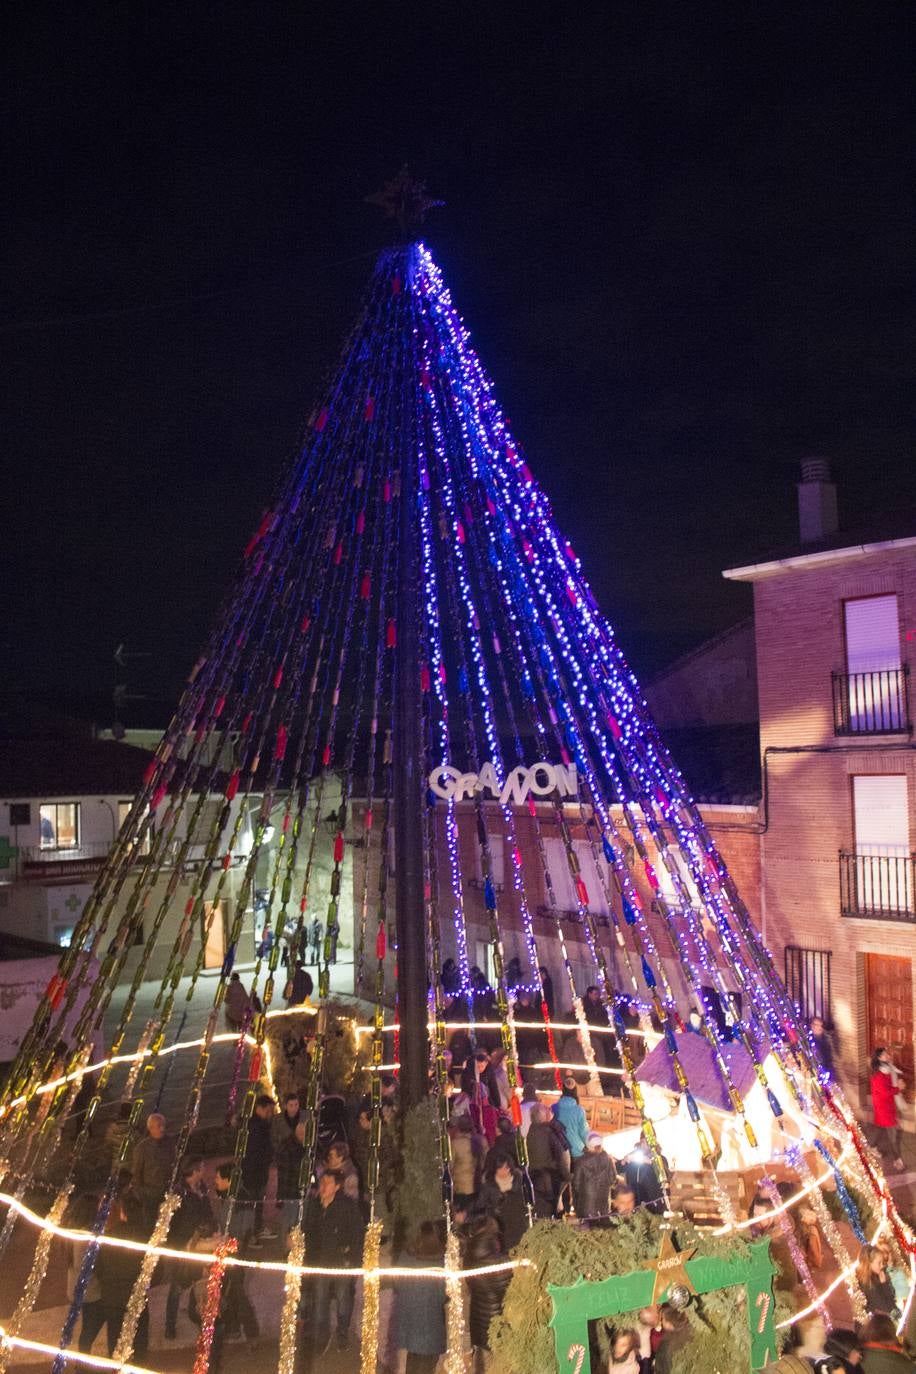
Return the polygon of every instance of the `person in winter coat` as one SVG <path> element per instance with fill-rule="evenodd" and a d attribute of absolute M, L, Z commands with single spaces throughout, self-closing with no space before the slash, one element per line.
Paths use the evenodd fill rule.
<path fill-rule="evenodd" d="M 873 1107 L 875 1146 L 882 1154 L 892 1156 L 894 1169 L 899 1173 L 905 1167 L 901 1154 L 901 1135 L 897 1116 L 896 1095 L 903 1090 L 887 1047 L 880 1047 L 875 1050 L 872 1060 L 870 1086 Z"/>
<path fill-rule="evenodd" d="M 833 1045 L 822 1018 L 814 1015 L 809 1023 L 810 1035 L 820 1062 L 823 1067 L 831 1076 L 835 1078 L 835 1069 Z"/>
<path fill-rule="evenodd" d="M 203 1179 L 203 1167 L 200 1160 L 188 1158 L 182 1165 L 179 1191 L 181 1200 L 173 1216 L 168 1235 L 168 1243 L 171 1248 L 183 1250 L 195 1248 L 197 1242 L 216 1233 L 216 1221 Z M 199 1276 L 198 1266 L 177 1260 L 167 1261 L 169 1283 L 165 1311 L 165 1338 L 176 1339 L 176 1324 L 182 1293 L 188 1292 L 187 1314 L 192 1323 L 199 1325 L 199 1317 L 193 1284 Z"/>
<path fill-rule="evenodd" d="M 870 1317 L 861 1333 L 861 1342 L 864 1374 L 912 1374 L 916 1369 L 916 1363 L 903 1350 L 896 1336 L 895 1324 L 892 1318 L 883 1314 L 876 1314 Z"/>
<path fill-rule="evenodd" d="M 358 1204 L 343 1195 L 341 1176 L 328 1169 L 319 1177 L 317 1197 L 310 1198 L 305 1215 L 303 1228 L 306 1239 L 306 1257 L 309 1265 L 338 1269 L 357 1268 L 361 1262 L 364 1227 Z M 347 1350 L 355 1291 L 355 1279 L 337 1275 L 316 1275 L 311 1280 L 312 1318 L 312 1348 L 318 1354 L 326 1349 L 331 1336 L 331 1306 L 336 1300 L 337 1349 Z"/>
<path fill-rule="evenodd" d="M 484 1179 L 489 1180 L 493 1178 L 496 1168 L 502 1161 L 507 1160 L 514 1166 L 518 1166 L 519 1162 L 515 1128 L 510 1120 L 505 1117 L 500 1117 L 497 1123 L 497 1138 L 488 1151 L 484 1163 Z"/>
<path fill-rule="evenodd" d="M 489 1351 L 489 1330 L 491 1321 L 500 1314 L 512 1271 L 507 1269 L 499 1272 L 472 1276 L 466 1280 L 469 1292 L 468 1325 L 470 1338 L 475 1354 L 475 1369 L 481 1364 L 479 1352 Z M 499 1227 L 495 1219 L 489 1216 L 481 1216 L 473 1219 L 470 1224 L 464 1252 L 464 1267 L 469 1268 L 497 1264 L 506 1258 L 501 1246 Z"/>
<path fill-rule="evenodd" d="M 535 1210 L 538 1218 L 554 1217 L 561 1188 L 570 1178 L 566 1151 L 560 1139 L 559 1131 L 546 1104 L 536 1103 L 532 1111 L 531 1124 L 526 1140 L 528 1150 L 529 1172 L 535 1192 Z"/>
<path fill-rule="evenodd" d="M 328 1148 L 327 1157 L 327 1168 L 339 1173 L 341 1180 L 341 1190 L 345 1196 L 357 1203 L 360 1198 L 360 1182 L 358 1169 L 350 1157 L 349 1149 L 346 1143 L 342 1141 L 337 1141 Z"/>
<path fill-rule="evenodd" d="M 484 1183 L 480 1190 L 473 1211 L 491 1214 L 499 1223 L 502 1239 L 502 1248 L 507 1252 L 516 1246 L 528 1228 L 528 1215 L 522 1190 L 521 1173 L 507 1158 L 499 1163 L 492 1180 Z"/>
<path fill-rule="evenodd" d="M 271 1126 L 275 1105 L 274 1101 L 269 1095 L 263 1094 L 256 1099 L 254 1110 L 248 1124 L 248 1133 L 245 1154 L 242 1161 L 239 1200 L 253 1204 L 254 1221 L 250 1247 L 259 1249 L 262 1236 L 269 1239 L 274 1237 L 276 1233 L 263 1231 L 263 1206 L 273 1155 L 271 1135 Z"/>
<path fill-rule="evenodd" d="M 520 1105 L 521 1122 L 519 1128 L 519 1133 L 522 1138 L 526 1138 L 530 1127 L 533 1109 L 538 1102 L 537 1090 L 533 1082 L 529 1080 L 524 1083 L 522 1098 Z"/>
<path fill-rule="evenodd" d="M 300 958 L 296 963 L 293 975 L 286 985 L 285 993 L 287 1008 L 304 1004 L 313 992 L 314 983 Z"/>
<path fill-rule="evenodd" d="M 397 1281 L 394 1300 L 394 1340 L 396 1348 L 406 1352 L 405 1374 L 434 1374 L 440 1357 L 447 1347 L 445 1308 L 446 1293 L 443 1279 L 420 1278 Z M 428 1221 L 423 1223 L 417 1236 L 407 1253 L 406 1264 L 421 1268 L 442 1266 L 443 1248 L 434 1223 Z"/>
<path fill-rule="evenodd" d="M 485 1138 L 474 1130 L 470 1115 L 465 1114 L 452 1119 L 448 1127 L 452 1154 L 453 1203 L 458 1210 L 466 1210 L 472 1205 L 479 1185 L 486 1146 Z"/>
<path fill-rule="evenodd" d="M 90 1353 L 95 1338 L 104 1324 L 105 1316 L 100 1299 L 101 1293 L 96 1269 L 92 1273 L 86 1286 L 80 1311 L 81 1324 L 77 1348 L 84 1353 Z M 67 1224 L 75 1230 L 90 1232 L 97 1215 L 99 1198 L 92 1194 L 80 1194 L 71 1204 L 68 1210 Z M 67 1294 L 68 1300 L 73 1300 L 84 1258 L 89 1247 L 89 1242 L 71 1241 L 68 1245 Z"/>
<path fill-rule="evenodd" d="M 862 1369 L 862 1355 L 860 1341 L 855 1331 L 843 1328 L 834 1328 L 825 1336 L 824 1347 L 825 1357 L 817 1368 L 817 1374 L 855 1374 Z"/>
<path fill-rule="evenodd" d="M 578 1100 L 578 1092 L 574 1078 L 570 1073 L 564 1076 L 561 1097 L 553 1104 L 552 1113 L 563 1129 L 572 1160 L 578 1159 L 585 1151 L 588 1132 L 588 1123 L 586 1115 Z"/>
<path fill-rule="evenodd" d="M 637 1330 L 625 1328 L 616 1330 L 612 1335 L 610 1359 L 607 1368 L 607 1374 L 640 1374 L 641 1362 L 639 1353 L 640 1349 L 640 1338 Z"/>
<path fill-rule="evenodd" d="M 636 1197 L 637 1205 L 657 1214 L 664 1212 L 664 1200 L 661 1185 L 645 1135 L 641 1135 L 638 1145 L 627 1158 L 621 1171 L 624 1181 L 633 1191 Z"/>
<path fill-rule="evenodd" d="M 126 1307 L 141 1268 L 143 1252 L 102 1245 L 99 1249 L 94 1272 L 98 1281 L 102 1323 L 107 1329 L 107 1354 L 112 1357 L 122 1326 Z M 144 1240 L 148 1235 L 144 1212 L 135 1196 L 129 1192 L 114 1197 L 106 1234 L 115 1239 Z M 145 1364 L 149 1345 L 149 1310 L 144 1307 L 137 1330 L 134 1345 L 134 1357 L 139 1364 Z"/>
<path fill-rule="evenodd" d="M 288 1092 L 285 1098 L 283 1112 L 273 1116 L 270 1123 L 272 1152 L 277 1169 L 276 1199 L 281 1211 L 283 1223 L 287 1230 L 295 1224 L 300 1193 L 299 1178 L 302 1160 L 304 1156 L 304 1118 L 298 1093 Z"/>
<path fill-rule="evenodd" d="M 892 1281 L 887 1273 L 885 1252 L 878 1246 L 866 1243 L 861 1248 L 855 1271 L 856 1277 L 865 1299 L 866 1305 L 870 1314 L 884 1314 L 895 1317 L 897 1311 L 897 1301 Z"/>
<path fill-rule="evenodd" d="M 226 991 L 224 1002 L 224 1014 L 227 1027 L 233 1031 L 240 1031 L 244 1024 L 246 1015 L 250 1008 L 250 998 L 243 985 L 238 972 L 232 972 Z"/>
<path fill-rule="evenodd" d="M 148 1222 L 151 1229 L 171 1178 L 174 1155 L 174 1145 L 165 1139 L 166 1119 L 161 1113 L 153 1112 L 146 1118 L 147 1135 L 134 1146 L 131 1158 L 131 1190 L 142 1210 L 144 1221 Z"/>
<path fill-rule="evenodd" d="M 655 1374 L 674 1374 L 677 1355 L 691 1340 L 692 1332 L 688 1317 L 684 1311 L 676 1309 L 666 1303 L 659 1308 L 662 1338 L 655 1351 L 653 1370 Z"/>
<path fill-rule="evenodd" d="M 610 1209 L 610 1193 L 615 1177 L 614 1163 L 604 1149 L 602 1137 L 596 1132 L 590 1132 L 587 1138 L 586 1150 L 576 1163 L 573 1173 L 573 1198 L 576 1214 L 580 1219 L 608 1216 Z"/>

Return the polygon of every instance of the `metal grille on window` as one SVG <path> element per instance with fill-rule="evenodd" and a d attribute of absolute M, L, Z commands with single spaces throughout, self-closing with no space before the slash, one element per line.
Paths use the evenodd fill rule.
<path fill-rule="evenodd" d="M 831 951 L 805 948 L 788 944 L 785 948 L 785 983 L 790 996 L 800 1009 L 804 1020 L 809 1021 L 815 1017 L 820 1017 L 828 1028 L 832 1026 L 831 1003 Z"/>

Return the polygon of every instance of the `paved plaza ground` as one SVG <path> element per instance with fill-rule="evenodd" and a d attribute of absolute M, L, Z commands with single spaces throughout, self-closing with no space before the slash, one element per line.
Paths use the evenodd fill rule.
<path fill-rule="evenodd" d="M 277 1339 L 283 1282 L 281 1274 L 262 1272 L 248 1276 L 248 1290 L 257 1311 L 264 1336 L 256 1342 L 239 1341 L 227 1344 L 223 1368 L 226 1374 L 249 1374 L 253 1368 L 269 1371 L 277 1366 Z M 150 1303 L 151 1341 L 146 1367 L 164 1374 L 191 1374 L 197 1332 L 182 1310 L 175 1342 L 164 1340 L 165 1285 L 154 1287 Z M 22 1335 L 55 1345 L 66 1313 L 66 1251 L 62 1242 L 54 1242 L 48 1273 L 34 1310 L 23 1326 Z M 148 1097 L 150 1104 L 160 1106 L 174 1130 L 183 1113 L 196 1059 L 195 1049 L 169 1057 L 152 1081 Z M 36 1233 L 23 1223 L 15 1228 L 0 1269 L 0 1312 L 5 1322 L 14 1309 L 30 1267 Z M 212 1003 L 213 980 L 203 977 L 190 1004 L 185 999 L 187 980 L 182 986 L 167 1043 L 197 1039 L 203 1032 Z M 224 1122 L 234 1052 L 231 1043 L 216 1047 L 202 1109 L 202 1120 L 206 1125 Z M 894 1195 L 905 1217 L 916 1218 L 916 1135 L 904 1136 L 905 1171 L 891 1179 Z M 316 1364 L 323 1374 L 348 1374 L 359 1369 L 358 1343 L 361 1294 L 358 1284 L 356 1309 L 351 1329 L 351 1349 L 343 1354 L 333 1349 Z M 144 985 L 126 1048 L 130 1048 L 153 1011 L 156 983 Z M 391 1294 L 383 1289 L 380 1349 L 386 1369 L 397 1370 L 396 1353 L 387 1347 Z M 49 1369 L 51 1359 L 47 1354 L 18 1354 L 8 1368 L 15 1371 Z M 339 998 L 352 990 L 353 964 L 339 964 L 334 971 L 331 991 Z M 125 995 L 124 990 L 116 991 L 105 1023 L 108 1040 L 117 1022 Z M 282 1261 L 284 1253 L 280 1240 L 266 1241 L 260 1259 Z M 268 1227 L 274 1216 L 269 1192 L 266 1216 Z M 96 1343 L 95 1354 L 104 1353 L 101 1337 Z M 847 1316 L 838 1308 L 837 1317 Z"/>

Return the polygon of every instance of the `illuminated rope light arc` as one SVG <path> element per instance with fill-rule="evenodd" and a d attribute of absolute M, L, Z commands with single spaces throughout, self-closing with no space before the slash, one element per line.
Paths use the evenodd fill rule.
<path fill-rule="evenodd" d="M 186 1146 L 201 1108 L 215 1047 L 235 1043 L 234 1088 L 241 1087 L 231 1195 L 236 1188 L 256 1095 L 274 1081 L 268 1030 L 275 1016 L 319 1017 L 306 1104 L 307 1139 L 296 1228 L 302 1238 L 305 1189 L 313 1177 L 330 984 L 330 930 L 341 910 L 347 843 L 363 843 L 358 976 L 363 977 L 368 927 L 375 919 L 374 1016 L 354 1033 L 371 1036 L 372 1174 L 377 1173 L 381 1074 L 398 1066 L 397 1026 L 385 1023 L 383 994 L 392 973 L 386 863 L 392 811 L 393 688 L 397 658 L 400 502 L 415 503 L 418 543 L 419 706 L 426 764 L 479 769 L 486 757 L 500 785 L 533 747 L 576 768 L 581 788 L 568 807 L 558 795 L 521 812 L 510 803 L 430 801 L 423 816 L 427 965 L 437 983 L 428 1002 L 444 1183 L 448 1167 L 445 1039 L 452 1030 L 498 1033 L 506 1051 L 512 1114 L 518 1113 L 517 1034 L 506 953 L 527 953 L 529 991 L 543 991 L 539 966 L 561 956 L 574 1009 L 570 1024 L 544 1012 L 550 1060 L 539 1050 L 535 1069 L 563 1070 L 552 1031 L 578 1031 L 589 1075 L 625 1077 L 658 1169 L 661 1151 L 641 1084 L 633 1075 L 635 1035 L 664 1047 L 706 1159 L 713 1159 L 678 1047 L 682 1013 L 692 1000 L 706 1010 L 705 1047 L 752 1148 L 757 1138 L 727 1055 L 731 1038 L 746 1052 L 777 1123 L 782 1112 L 767 1076 L 781 1083 L 816 1133 L 827 1168 L 784 1153 L 801 1182 L 793 1202 L 845 1173 L 875 1194 L 899 1248 L 916 1257 L 916 1246 L 840 1093 L 821 1076 L 808 1038 L 692 800 L 650 719 L 639 688 L 512 433 L 436 264 L 422 243 L 382 253 L 341 356 L 274 498 L 243 553 L 240 569 L 80 922 L 0 1098 L 0 1131 L 25 1180 L 53 1146 L 81 1083 L 96 1089 L 77 1138 L 77 1158 L 116 1067 L 127 1066 L 131 1117 L 122 1155 L 138 1131 L 156 1067 L 177 1052 L 197 1055 L 179 1138 Z M 317 910 L 327 794 L 340 786 L 316 1007 L 274 1007 L 281 937 Z M 220 1014 L 260 872 L 266 895 L 257 916 L 275 936 L 268 953 L 257 950 L 251 991 L 264 998 L 246 1033 L 220 1033 Z M 165 1044 L 186 974 L 188 999 L 201 991 L 208 935 L 219 919 L 227 930 L 225 958 L 212 983 L 212 1007 L 202 1036 Z M 172 913 L 153 1019 L 134 1054 L 123 1053 L 149 965 Z M 138 959 L 107 1058 L 90 1065 L 85 1048 L 104 1021 L 129 957 Z M 488 946 L 496 1011 L 479 1020 L 469 984 L 474 938 Z M 438 976 L 440 947 L 455 955 L 468 1013 L 448 1024 Z M 287 1337 L 301 1277 L 334 1270 L 226 1255 L 224 1261 L 287 1276 Z M 557 834 L 574 892 L 574 926 L 558 908 L 544 836 Z M 128 1245 L 150 1266 L 157 1255 L 212 1266 L 214 1259 L 158 1245 L 150 1239 Z M 590 977 L 599 985 L 608 1024 L 587 1023 L 577 985 Z M 2 1234 L 5 1245 L 16 1219 L 54 1233 L 15 1193 Z M 746 1014 L 720 1029 L 711 1002 L 727 1007 L 731 988 L 745 993 Z M 467 818 L 475 826 L 482 898 L 468 880 Z M 661 1035 L 627 1027 L 623 1008 L 636 1004 Z M 713 1169 L 726 1234 L 742 1232 Z M 614 1044 L 623 1068 L 595 1064 L 594 1046 Z M 60 1070 L 55 1039 L 75 1019 L 73 1042 Z M 505 890 L 496 893 L 496 836 L 505 844 Z M 405 1278 L 432 1273 L 458 1288 L 453 1262 L 441 1269 L 405 1271 Z M 377 907 L 370 912 L 370 862 L 378 865 Z M 374 1317 L 363 1332 L 366 1360 L 378 1335 Z M 374 1263 L 349 1274 L 399 1275 Z M 126 1243 L 105 1235 L 100 1213 L 98 1246 Z M 280 829 L 275 851 L 268 850 L 267 825 Z M 534 902 L 547 890 L 548 926 Z M 407 471 L 416 472 L 418 490 L 401 489 Z"/>

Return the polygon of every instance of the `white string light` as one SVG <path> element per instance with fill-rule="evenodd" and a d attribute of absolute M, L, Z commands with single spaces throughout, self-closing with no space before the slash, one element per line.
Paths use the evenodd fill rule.
<path fill-rule="evenodd" d="M 92 1355 L 74 1350 L 68 1349 L 66 1353 L 68 1361 L 72 1360 L 93 1369 L 116 1370 L 123 1374 L 157 1374 L 157 1372 L 132 1363 L 122 1363 L 106 1357 Z M 61 1353 L 60 1348 L 43 1342 L 23 1337 L 10 1335 L 0 1324 L 0 1344 L 24 1350 L 45 1354 L 56 1357 Z"/>
<path fill-rule="evenodd" d="M 96 1242 L 103 1246 L 206 1266 L 213 1262 L 213 1251 L 190 1251 L 91 1232 L 53 1223 L 39 1216 L 13 1195 L 0 1192 L 0 1205 L 14 1211 L 29 1224 L 61 1239 L 84 1244 Z M 391 1278 L 448 1278 L 449 1270 L 442 1266 L 421 1268 L 398 1266 L 370 1268 L 355 1267 L 343 1269 L 326 1266 L 295 1265 L 287 1261 L 252 1260 L 228 1254 L 224 1260 L 226 1266 L 283 1274 L 292 1271 L 305 1276 Z M 521 1259 L 464 1269 L 461 1273 L 468 1278 L 514 1270 L 521 1267 L 535 1267 L 530 1260 Z"/>

